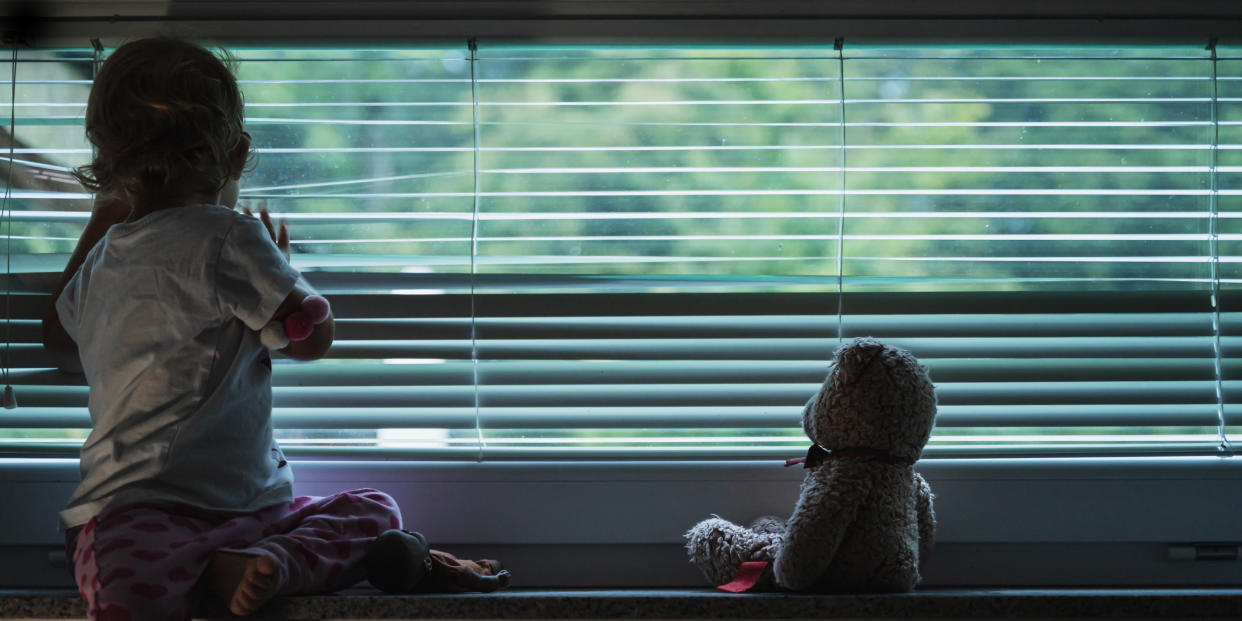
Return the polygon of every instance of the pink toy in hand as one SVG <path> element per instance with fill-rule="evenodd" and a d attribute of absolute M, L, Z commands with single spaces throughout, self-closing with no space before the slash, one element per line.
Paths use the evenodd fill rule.
<path fill-rule="evenodd" d="M 291 343 L 306 340 L 313 332 L 315 326 L 325 321 L 330 313 L 330 306 L 325 297 L 316 294 L 312 294 L 303 299 L 300 310 L 294 312 L 287 317 L 282 322 L 274 321 L 268 324 L 260 333 L 261 340 L 265 346 L 271 349 L 282 349 Z"/>

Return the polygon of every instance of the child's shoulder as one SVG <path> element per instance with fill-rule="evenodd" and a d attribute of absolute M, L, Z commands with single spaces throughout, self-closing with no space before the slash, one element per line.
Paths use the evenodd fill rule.
<path fill-rule="evenodd" d="M 224 206 L 218 205 L 199 204 L 170 208 L 150 214 L 133 224 L 135 230 L 154 229 L 192 231 L 197 235 L 223 234 L 249 217 Z"/>
<path fill-rule="evenodd" d="M 186 219 L 190 219 L 220 224 L 226 226 L 231 226 L 250 217 L 224 206 L 202 204 L 204 205 L 195 205 L 178 208 Z"/>
<path fill-rule="evenodd" d="M 155 254 L 166 256 L 182 256 L 216 252 L 233 231 L 250 217 L 219 205 L 188 205 L 165 209 L 148 214 L 138 220 L 117 225 L 108 231 L 103 246 L 114 248 L 122 254 L 132 258 L 140 255 Z"/>

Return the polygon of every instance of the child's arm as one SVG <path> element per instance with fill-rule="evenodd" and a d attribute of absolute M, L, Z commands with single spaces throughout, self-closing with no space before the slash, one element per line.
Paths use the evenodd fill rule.
<path fill-rule="evenodd" d="M 301 341 L 295 341 L 280 350 L 283 354 L 292 359 L 302 361 L 318 360 L 324 356 L 332 344 L 334 336 L 334 320 L 330 309 L 327 318 L 321 323 L 315 326 L 309 337 Z M 301 308 L 303 300 L 314 292 L 301 276 L 293 290 L 284 300 L 273 315 L 270 321 L 281 321 Z M 274 225 L 267 210 L 261 209 L 258 216 L 277 248 L 288 262 L 290 255 L 290 238 L 286 224 L 282 221 L 279 226 Z M 249 208 L 243 208 L 243 214 L 254 215 Z"/>
<path fill-rule="evenodd" d="M 82 368 L 76 343 L 69 335 L 62 324 L 55 305 L 67 285 L 83 263 L 87 254 L 112 226 L 123 221 L 129 216 L 131 209 L 128 204 L 102 196 L 96 196 L 91 217 L 72 254 L 66 268 L 53 291 L 42 318 L 42 338 L 44 347 L 58 368 L 67 373 L 82 373 Z"/>

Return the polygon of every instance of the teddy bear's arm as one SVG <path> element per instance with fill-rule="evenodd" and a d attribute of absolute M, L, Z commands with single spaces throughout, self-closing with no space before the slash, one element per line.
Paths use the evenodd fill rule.
<path fill-rule="evenodd" d="M 777 554 L 774 568 L 777 583 L 788 589 L 799 590 L 812 586 L 825 572 L 844 538 L 845 533 L 856 517 L 859 506 L 869 493 L 870 481 L 865 479 L 842 480 L 817 472 L 809 476 L 792 516 L 788 522 L 785 539 Z"/>
<path fill-rule="evenodd" d="M 919 536 L 919 553 L 920 563 L 925 562 L 933 549 L 936 523 L 933 507 L 933 495 L 927 482 L 917 471 L 914 475 L 916 493 L 916 502 Z"/>

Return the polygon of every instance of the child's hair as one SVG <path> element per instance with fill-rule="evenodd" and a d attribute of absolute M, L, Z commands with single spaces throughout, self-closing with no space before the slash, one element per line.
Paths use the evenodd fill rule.
<path fill-rule="evenodd" d="M 86 135 L 97 151 L 91 163 L 78 169 L 75 175 L 88 190 L 114 196 L 145 197 L 175 197 L 219 191 L 250 155 L 237 153 L 243 132 L 244 103 L 231 67 L 233 59 L 224 51 L 224 60 L 196 45 L 176 38 L 152 38 L 130 42 L 116 49 L 99 70 L 89 96 L 85 120 Z"/>

